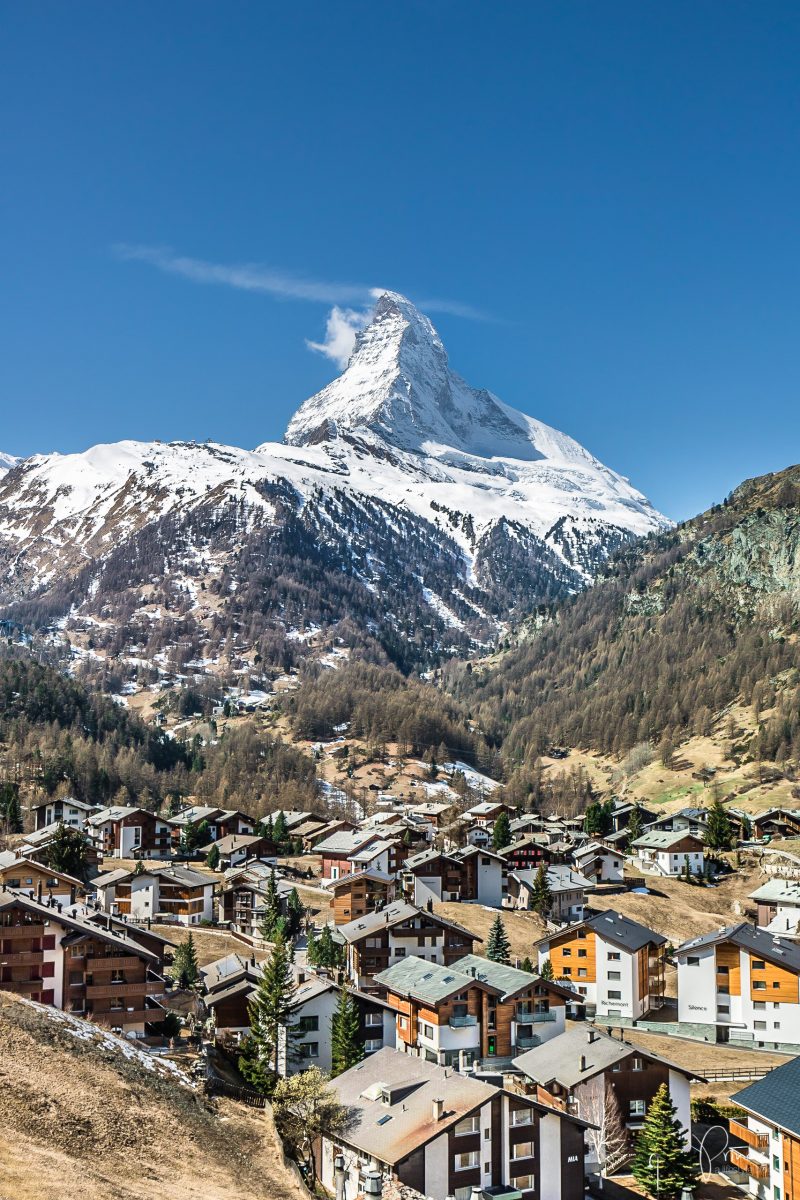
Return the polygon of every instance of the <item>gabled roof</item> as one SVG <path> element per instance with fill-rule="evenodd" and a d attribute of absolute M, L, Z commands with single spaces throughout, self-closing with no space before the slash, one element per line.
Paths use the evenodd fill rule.
<path fill-rule="evenodd" d="M 221 855 L 229 855 L 232 851 L 246 849 L 264 840 L 260 835 L 252 834 L 229 834 L 221 838 L 212 841 L 200 849 L 200 853 L 207 854 L 215 845 Z"/>
<path fill-rule="evenodd" d="M 412 955 L 374 976 L 374 980 L 390 991 L 407 998 L 413 998 L 426 1003 L 437 1003 L 453 995 L 463 992 L 481 982 L 454 966 L 448 967 L 435 964 Z M 500 994 L 496 988 L 489 986 L 488 990 Z"/>
<path fill-rule="evenodd" d="M 372 867 L 368 867 L 362 870 L 348 873 L 334 880 L 323 880 L 321 886 L 328 890 L 335 891 L 345 886 L 364 879 L 388 885 L 394 881 L 394 876 Z"/>
<path fill-rule="evenodd" d="M 501 852 L 497 852 L 488 847 L 484 848 L 473 845 L 468 845 L 455 851 L 453 857 L 462 860 L 477 855 L 488 856 L 493 858 L 505 865 L 505 860 Z"/>
<path fill-rule="evenodd" d="M 339 831 L 332 834 L 321 841 L 317 842 L 314 848 L 316 853 L 338 853 L 349 855 L 364 847 L 368 843 L 381 837 L 380 831 L 376 829 L 364 830 L 357 830 L 350 831 Z"/>
<path fill-rule="evenodd" d="M 574 994 L 552 981 L 543 981 L 539 975 L 521 970 L 474 954 L 464 955 L 452 965 L 452 969 L 494 990 L 505 1000 L 521 991 L 540 984 L 548 990 L 552 990 L 563 996 L 574 999 Z"/>
<path fill-rule="evenodd" d="M 607 910 L 591 916 L 578 925 L 569 928 L 574 929 L 583 926 L 592 929 L 602 940 L 607 940 L 632 952 L 638 951 L 649 944 L 664 945 L 667 939 L 646 926 L 611 910 Z M 571 930 L 560 931 L 562 934 Z"/>
<path fill-rule="evenodd" d="M 44 865 L 26 857 L 17 857 L 12 854 L 10 859 L 5 860 L 4 856 L 0 854 L 0 870 L 7 870 L 27 867 L 31 867 L 57 880 L 63 881 L 76 888 L 85 889 L 86 885 L 78 878 Z"/>
<path fill-rule="evenodd" d="M 797 1099 L 800 1094 L 800 1056 L 770 1071 L 763 1079 L 749 1085 L 731 1097 L 732 1103 L 740 1106 L 766 1122 L 800 1138 L 800 1104 Z"/>
<path fill-rule="evenodd" d="M 416 917 L 423 915 L 426 921 L 443 927 L 452 929 L 475 941 L 483 940 L 455 922 L 449 921 L 426 909 L 421 909 L 404 901 L 397 901 L 381 909 L 376 910 L 338 927 L 338 932 L 345 942 L 355 943 L 385 928 L 391 928 L 396 925 L 412 920 Z"/>
<path fill-rule="evenodd" d="M 695 840 L 698 844 L 702 844 L 700 837 L 687 830 L 660 830 L 654 829 L 645 833 L 631 843 L 632 847 L 660 850 L 669 850 L 672 845 L 687 838 Z"/>
<path fill-rule="evenodd" d="M 416 854 L 406 859 L 403 865 L 403 869 L 413 871 L 419 867 L 443 858 L 452 860 L 453 856 L 440 849 L 430 848 Z"/>
<path fill-rule="evenodd" d="M 552 864 L 545 867 L 548 884 L 552 893 L 580 890 L 594 890 L 594 883 L 570 866 L 562 864 Z M 510 873 L 523 887 L 532 888 L 539 868 L 527 868 L 513 871 Z"/>
<path fill-rule="evenodd" d="M 60 803 L 64 805 L 68 805 L 77 809 L 89 812 L 95 811 L 101 807 L 101 806 L 82 801 L 73 797 L 66 797 L 60 800 L 51 797 L 29 805 L 32 811 Z"/>
<path fill-rule="evenodd" d="M 93 937 L 116 946 L 122 945 L 130 949 L 131 953 L 154 962 L 159 962 L 158 956 L 124 934 L 100 926 L 75 913 L 69 913 L 62 907 L 38 902 L 26 894 L 11 889 L 0 892 L 0 911 L 19 908 L 44 921 L 54 922 L 63 926 L 71 942 L 81 937 Z"/>
<path fill-rule="evenodd" d="M 800 881 L 780 878 L 771 879 L 749 894 L 749 899 L 756 900 L 769 901 L 800 905 Z"/>
<path fill-rule="evenodd" d="M 576 1025 L 513 1059 L 514 1065 L 531 1079 L 543 1085 L 555 1082 L 568 1089 L 605 1071 L 632 1055 L 663 1063 L 687 1077 L 701 1079 L 702 1077 L 676 1064 L 630 1042 L 613 1038 L 585 1025 Z"/>
<path fill-rule="evenodd" d="M 716 932 L 693 939 L 684 943 L 674 951 L 675 958 L 682 958 L 698 950 L 729 942 L 746 950 L 757 957 L 776 965 L 780 965 L 793 972 L 800 973 L 800 946 L 795 942 L 775 936 L 751 925 L 747 921 L 726 927 Z"/>

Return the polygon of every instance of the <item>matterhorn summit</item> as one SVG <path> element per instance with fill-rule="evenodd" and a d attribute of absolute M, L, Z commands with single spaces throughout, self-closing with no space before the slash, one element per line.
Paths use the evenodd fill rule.
<path fill-rule="evenodd" d="M 346 369 L 296 410 L 282 442 L 265 443 L 252 451 L 210 442 L 125 442 L 95 446 L 81 453 L 37 455 L 20 462 L 0 457 L 0 615 L 21 605 L 32 623 L 63 622 L 71 638 L 85 622 L 94 648 L 104 636 L 116 649 L 152 644 L 159 628 L 179 631 L 182 646 L 193 645 L 198 664 L 247 636 L 262 656 L 288 638 L 296 648 L 303 629 L 335 630 L 342 622 L 401 666 L 420 667 L 492 642 L 510 619 L 589 584 L 609 555 L 625 541 L 668 525 L 641 493 L 569 437 L 510 407 L 486 389 L 470 387 L 451 367 L 442 341 L 428 318 L 403 296 L 387 291 L 378 298 L 370 323 L 359 333 Z"/>

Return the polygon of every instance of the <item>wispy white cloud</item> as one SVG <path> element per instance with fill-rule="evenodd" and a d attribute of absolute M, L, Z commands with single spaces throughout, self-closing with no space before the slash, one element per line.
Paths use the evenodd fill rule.
<path fill-rule="evenodd" d="M 259 264 L 248 263 L 227 265 L 211 263 L 200 259 L 178 254 L 168 248 L 143 245 L 117 244 L 113 250 L 121 259 L 146 263 L 164 272 L 177 275 L 196 283 L 223 285 L 243 290 L 263 293 L 283 298 L 331 303 L 362 303 L 369 299 L 372 289 L 367 286 L 306 279 Z"/>
<path fill-rule="evenodd" d="M 326 323 L 326 334 L 323 342 L 316 342 L 306 339 L 307 348 L 324 355 L 332 360 L 342 369 L 346 366 L 353 351 L 357 333 L 368 324 L 372 313 L 372 309 L 362 310 L 344 309 L 334 305 L 328 316 Z"/>

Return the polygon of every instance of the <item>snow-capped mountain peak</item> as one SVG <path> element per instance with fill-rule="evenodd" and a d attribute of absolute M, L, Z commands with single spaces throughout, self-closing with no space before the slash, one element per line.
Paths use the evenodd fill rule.
<path fill-rule="evenodd" d="M 0 474 L 13 468 L 20 460 L 17 458 L 6 453 L 0 452 Z"/>

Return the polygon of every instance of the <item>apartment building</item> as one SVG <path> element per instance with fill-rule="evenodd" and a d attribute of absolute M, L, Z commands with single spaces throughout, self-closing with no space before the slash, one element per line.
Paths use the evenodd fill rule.
<path fill-rule="evenodd" d="M 336 927 L 346 947 L 347 974 L 352 984 L 360 990 L 376 991 L 374 976 L 400 960 L 413 956 L 444 965 L 449 965 L 473 950 L 474 942 L 482 940 L 464 928 L 429 911 L 401 901 L 396 901 L 383 909 Z"/>
<path fill-rule="evenodd" d="M 164 992 L 164 979 L 158 974 L 159 956 L 115 928 L 105 929 L 81 916 L 68 914 L 60 903 L 42 904 L 27 895 L 6 889 L 0 891 L 0 988 L 80 1016 L 127 1036 L 144 1037 L 148 1023 L 162 1021 L 165 1011 L 156 1001 Z"/>
<path fill-rule="evenodd" d="M 674 952 L 678 970 L 678 1020 L 707 1026 L 709 1040 L 742 1042 L 764 1048 L 778 1048 L 800 1045 L 800 946 L 796 943 L 768 933 L 743 921 L 717 932 L 685 942 Z"/>
<path fill-rule="evenodd" d="M 359 864 L 354 857 L 373 844 L 387 841 L 380 829 L 373 828 L 362 830 L 339 830 L 315 844 L 314 852 L 322 856 L 321 874 L 324 881 L 335 880 L 345 875 L 364 868 L 366 861 Z M 390 874 L 396 874 L 402 857 L 402 848 L 398 842 L 391 842 L 394 849 L 391 854 L 386 853 L 386 866 L 369 862 Z"/>
<path fill-rule="evenodd" d="M 188 926 L 213 919 L 214 880 L 201 872 L 176 864 L 152 867 L 140 872 L 119 869 L 98 877 L 93 882 L 101 910 L 134 921 L 159 920 Z"/>
<path fill-rule="evenodd" d="M 219 852 L 218 871 L 224 871 L 240 866 L 250 860 L 274 858 L 276 851 L 275 843 L 270 839 L 253 834 L 228 834 L 211 841 L 199 850 L 200 855 L 206 857 L 214 847 Z"/>
<path fill-rule="evenodd" d="M 763 1079 L 750 1084 L 732 1097 L 732 1103 L 745 1110 L 746 1116 L 742 1119 L 730 1119 L 730 1134 L 743 1142 L 744 1146 L 730 1149 L 730 1165 L 746 1173 L 748 1194 L 759 1200 L 800 1200 L 800 1058 L 795 1058 L 769 1072 Z"/>
<path fill-rule="evenodd" d="M 440 966 L 413 956 L 401 961 L 375 976 L 375 983 L 385 990 L 386 1000 L 396 1014 L 396 1049 L 465 1071 L 475 1064 L 495 1070 L 518 1051 L 535 1045 L 563 1031 L 568 990 L 534 975 L 469 954 L 450 966 Z"/>
<path fill-rule="evenodd" d="M 334 922 L 337 926 L 347 923 L 385 906 L 395 899 L 396 882 L 393 877 L 375 869 L 369 868 L 362 871 L 346 875 L 336 880 L 329 881 L 325 886 L 333 895 L 332 907 Z"/>
<path fill-rule="evenodd" d="M 41 902 L 55 899 L 67 905 L 75 903 L 77 899 L 85 894 L 86 888 L 82 881 L 69 875 L 54 870 L 30 859 L 17 857 L 11 852 L 0 852 L 0 885 L 29 895 Z"/>
<path fill-rule="evenodd" d="M 267 904 L 271 878 L 274 874 L 278 898 L 284 915 L 288 898 L 295 886 L 266 863 L 255 861 L 226 872 L 225 879 L 219 890 L 219 919 L 229 927 L 232 932 L 251 940 L 260 940 L 260 927 Z"/>
<path fill-rule="evenodd" d="M 46 826 L 62 823 L 69 827 L 83 830 L 90 816 L 100 811 L 101 805 L 93 805 L 74 798 L 47 799 L 30 806 L 34 816 L 34 829 L 39 830 Z"/>
<path fill-rule="evenodd" d="M 507 879 L 507 868 L 503 856 L 487 848 L 470 845 L 449 853 L 435 849 L 426 850 L 407 859 L 401 869 L 401 881 L 405 895 L 413 903 L 422 906 L 431 901 L 474 902 L 490 907 L 501 907 Z"/>
<path fill-rule="evenodd" d="M 391 1176 L 425 1196 L 469 1200 L 474 1196 L 520 1196 L 525 1200 L 584 1200 L 585 1123 L 570 1115 L 544 1106 L 531 1097 L 519 1095 L 421 1059 L 411 1065 L 407 1056 L 386 1048 L 334 1079 L 331 1085 L 340 1103 L 354 1114 L 353 1128 L 343 1139 L 322 1139 L 319 1154 L 320 1180 L 332 1195 L 336 1190 L 336 1165 L 344 1172 L 343 1200 L 353 1200 L 364 1192 L 368 1175 L 378 1181 Z"/>
<path fill-rule="evenodd" d="M 684 830 L 663 830 L 653 829 L 646 832 L 632 843 L 630 849 L 635 865 L 645 873 L 670 877 L 677 877 L 684 873 L 688 862 L 690 872 L 695 875 L 702 874 L 704 870 L 704 844 L 700 836 Z"/>
<path fill-rule="evenodd" d="M 604 841 L 594 840 L 572 850 L 572 858 L 577 870 L 594 884 L 621 883 L 624 879 L 624 856 L 619 849 Z"/>
<path fill-rule="evenodd" d="M 88 818 L 86 831 L 98 852 L 104 857 L 129 858 L 169 858 L 172 851 L 172 826 L 169 822 L 142 808 L 129 806 L 112 806 L 103 809 Z"/>
<path fill-rule="evenodd" d="M 246 836 L 254 834 L 257 821 L 253 817 L 238 810 L 224 810 L 211 806 L 194 805 L 183 810 L 170 818 L 173 843 L 177 846 L 186 827 L 190 825 L 194 826 L 207 825 L 210 841 L 216 841 L 233 835 Z"/>
<path fill-rule="evenodd" d="M 663 1005 L 665 992 L 665 938 L 647 927 L 608 909 L 539 942 L 537 946 L 539 970 L 549 958 L 556 979 L 568 982 L 583 999 L 589 1014 L 598 1018 L 617 1016 L 637 1020 Z"/>
<path fill-rule="evenodd" d="M 691 1135 L 690 1086 L 692 1079 L 701 1077 L 653 1053 L 581 1024 L 515 1058 L 513 1066 L 525 1076 L 528 1090 L 541 1102 L 580 1117 L 592 1125 L 602 1126 L 610 1088 L 615 1095 L 621 1118 L 633 1135 L 641 1128 L 648 1108 L 660 1086 L 666 1084 L 676 1109 L 688 1149 Z M 590 1137 L 587 1170 L 598 1169 L 597 1150 Z"/>
<path fill-rule="evenodd" d="M 566 864 L 553 864 L 546 867 L 547 880 L 551 896 L 551 904 L 547 917 L 554 925 L 567 925 L 583 919 L 585 909 L 586 893 L 594 888 L 594 884 L 579 872 Z M 527 911 L 532 909 L 538 868 L 537 870 L 511 871 L 508 876 L 505 906 Z"/>
<path fill-rule="evenodd" d="M 769 932 L 795 937 L 800 923 L 800 881 L 774 877 L 750 894 L 749 899 L 754 900 L 757 906 L 757 925 Z"/>

